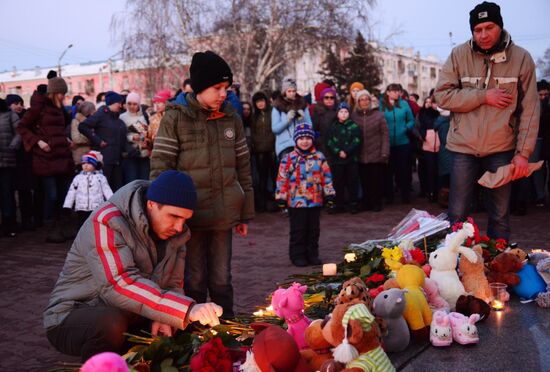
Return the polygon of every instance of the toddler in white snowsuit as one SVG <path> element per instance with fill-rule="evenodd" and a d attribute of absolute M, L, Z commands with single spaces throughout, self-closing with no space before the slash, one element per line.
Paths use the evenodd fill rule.
<path fill-rule="evenodd" d="M 106 178 L 100 169 L 102 161 L 102 154 L 96 151 L 91 151 L 82 156 L 81 164 L 83 169 L 79 174 L 75 176 L 70 186 L 64 202 L 63 208 L 75 209 L 80 227 L 89 216 L 93 210 L 106 200 L 110 198 L 113 194 Z"/>

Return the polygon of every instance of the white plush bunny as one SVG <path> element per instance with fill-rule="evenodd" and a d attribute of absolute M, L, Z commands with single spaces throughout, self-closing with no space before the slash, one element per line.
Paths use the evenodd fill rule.
<path fill-rule="evenodd" d="M 462 229 L 447 235 L 445 241 L 445 245 L 430 254 L 429 263 L 432 268 L 430 276 L 437 284 L 441 296 L 448 302 L 452 309 L 456 307 L 456 302 L 459 296 L 465 294 L 465 290 L 463 285 L 460 281 L 456 270 L 458 257 L 459 253 L 463 255 L 474 264 L 477 260 L 477 256 L 473 250 L 462 245 L 467 238 L 473 236 L 474 232 L 474 227 L 469 223 L 464 223 Z"/>

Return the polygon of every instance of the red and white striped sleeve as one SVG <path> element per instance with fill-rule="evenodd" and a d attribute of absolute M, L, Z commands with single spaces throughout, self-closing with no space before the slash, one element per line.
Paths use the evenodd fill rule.
<path fill-rule="evenodd" d="M 95 213 L 93 224 L 95 243 L 95 250 L 91 250 L 87 257 L 93 276 L 101 284 L 100 296 L 107 304 L 137 313 L 147 318 L 182 329 L 187 325 L 187 317 L 190 307 L 194 304 L 194 300 L 176 291 L 162 289 L 154 282 L 141 276 L 139 270 L 135 265 L 131 249 L 123 241 L 121 234 L 109 227 L 109 220 L 121 216 L 120 211 L 112 204 L 108 204 Z"/>

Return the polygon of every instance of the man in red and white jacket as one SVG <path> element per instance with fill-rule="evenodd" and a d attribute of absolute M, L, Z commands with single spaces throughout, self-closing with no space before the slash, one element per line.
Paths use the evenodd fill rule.
<path fill-rule="evenodd" d="M 44 323 L 50 343 L 63 353 L 81 356 L 83 361 L 91 356 L 104 351 L 123 352 L 124 332 L 138 331 L 152 321 L 151 328 L 153 334 L 162 333 L 169 336 L 177 329 L 184 329 L 189 322 L 198 321 L 204 324 L 217 325 L 223 309 L 214 303 L 195 304 L 194 300 L 184 295 L 183 284 L 185 261 L 185 243 L 190 239 L 190 231 L 185 223 L 192 215 L 198 198 L 191 178 L 186 173 L 170 170 L 164 172 L 154 181 L 135 181 L 118 190 L 111 198 L 92 213 L 79 232 L 69 252 L 44 314 Z"/>

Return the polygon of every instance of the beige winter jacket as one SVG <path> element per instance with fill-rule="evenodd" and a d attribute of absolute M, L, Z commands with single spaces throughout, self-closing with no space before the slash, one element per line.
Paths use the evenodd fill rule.
<path fill-rule="evenodd" d="M 474 50 L 472 40 L 453 49 L 442 70 L 435 91 L 435 97 L 439 106 L 452 112 L 451 125 L 447 139 L 447 150 L 483 157 L 495 153 L 516 149 L 516 153 L 528 158 L 535 146 L 539 122 L 539 107 L 536 86 L 535 65 L 531 56 L 527 51 L 513 43 L 509 34 L 503 29 L 504 50 L 491 55 L 485 55 Z M 501 88 L 514 96 L 512 102 L 505 110 L 485 104 L 486 89 Z"/>

